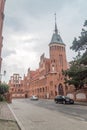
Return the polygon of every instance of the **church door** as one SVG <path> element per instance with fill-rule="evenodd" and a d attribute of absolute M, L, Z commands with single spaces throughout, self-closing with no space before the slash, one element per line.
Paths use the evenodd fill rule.
<path fill-rule="evenodd" d="M 60 95 L 64 95 L 63 87 L 61 83 L 60 83 L 58 87 L 59 96 Z"/>

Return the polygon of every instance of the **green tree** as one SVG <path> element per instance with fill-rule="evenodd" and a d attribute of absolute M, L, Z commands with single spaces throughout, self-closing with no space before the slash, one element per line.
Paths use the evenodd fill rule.
<path fill-rule="evenodd" d="M 4 94 L 8 92 L 9 90 L 9 86 L 6 84 L 0 84 L 0 100 L 2 101 L 4 98 Z"/>
<path fill-rule="evenodd" d="M 76 89 L 80 89 L 84 87 L 85 84 L 87 84 L 87 28 L 86 30 L 87 26 L 87 19 L 84 24 L 84 28 L 82 29 L 81 36 L 80 35 L 78 39 L 76 38 L 75 37 L 71 47 L 69 48 L 75 51 L 76 52 L 78 52 L 78 54 L 74 60 L 70 63 L 71 65 L 70 69 L 65 71 L 63 71 L 63 73 L 66 77 L 65 78 L 65 83 L 68 83 L 69 85 L 73 84 L 74 85 Z M 83 52 L 81 56 L 80 52 Z"/>
<path fill-rule="evenodd" d="M 76 51 L 80 51 L 85 50 L 86 52 L 87 46 L 87 19 L 84 24 L 84 28 L 82 28 L 81 36 L 78 37 L 78 39 L 75 37 L 71 47 L 70 48 L 75 51 L 78 52 Z"/>
<path fill-rule="evenodd" d="M 68 83 L 70 85 L 74 85 L 77 91 L 78 88 L 79 89 L 83 88 L 85 83 L 86 85 L 87 83 L 87 79 L 86 81 L 87 73 L 87 69 L 79 64 L 79 62 L 77 65 L 77 61 L 73 61 L 71 64 L 71 65 L 70 69 L 69 69 L 65 71 L 63 71 L 63 73 L 65 76 L 65 84 Z"/>

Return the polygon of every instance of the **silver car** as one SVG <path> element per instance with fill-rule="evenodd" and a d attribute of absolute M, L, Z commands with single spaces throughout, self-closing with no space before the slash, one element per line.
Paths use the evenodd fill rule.
<path fill-rule="evenodd" d="M 36 97 L 38 96 L 32 95 L 33 96 L 29 98 L 32 100 L 38 100 L 40 98 Z"/>

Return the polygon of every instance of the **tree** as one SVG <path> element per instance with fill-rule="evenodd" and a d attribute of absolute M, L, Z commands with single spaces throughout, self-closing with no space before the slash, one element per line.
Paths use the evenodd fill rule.
<path fill-rule="evenodd" d="M 0 84 L 0 100 L 2 101 L 4 97 L 5 96 L 3 95 L 9 91 L 9 86 L 6 84 Z"/>
<path fill-rule="evenodd" d="M 71 65 L 70 69 L 69 69 L 65 71 L 63 71 L 63 75 L 65 75 L 65 84 L 68 83 L 70 85 L 74 85 L 77 91 L 77 89 L 79 89 L 83 88 L 85 83 L 86 85 L 87 83 L 87 79 L 86 81 L 87 73 L 87 69 L 79 64 L 79 62 L 77 65 L 77 61 L 75 62 L 74 60 L 71 64 Z"/>
<path fill-rule="evenodd" d="M 82 29 L 81 36 L 80 35 L 77 41 L 77 38 L 74 38 L 74 41 L 72 42 L 72 46 L 69 48 L 75 51 L 76 52 L 78 52 L 78 54 L 75 59 L 71 62 L 71 66 L 69 70 L 63 71 L 63 73 L 66 77 L 65 78 L 65 83 L 68 83 L 69 85 L 73 84 L 74 85 L 76 89 L 80 89 L 84 87 L 85 84 L 87 84 L 87 29 L 86 31 L 87 23 L 87 19 L 84 24 L 84 29 Z M 79 53 L 82 51 L 84 51 L 82 55 Z"/>
<path fill-rule="evenodd" d="M 84 27 L 86 28 L 82 28 L 81 36 L 79 36 L 78 41 L 76 37 L 75 37 L 71 47 L 69 48 L 71 49 L 77 52 L 77 51 L 86 50 L 87 48 L 87 29 L 86 31 L 87 25 L 87 19 L 84 24 Z"/>

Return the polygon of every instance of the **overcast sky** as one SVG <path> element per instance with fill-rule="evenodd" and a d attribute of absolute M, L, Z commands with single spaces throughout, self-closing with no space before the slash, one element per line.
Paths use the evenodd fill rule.
<path fill-rule="evenodd" d="M 8 82 L 8 81 L 13 73 L 19 73 L 23 78 L 23 75 L 27 73 L 27 70 L 30 66 L 31 70 L 36 70 L 39 66 L 40 57 L 44 52 L 46 57 L 49 57 L 49 46 L 48 46 L 51 40 L 53 32 L 54 32 L 54 25 L 55 23 L 54 14 L 56 11 L 57 19 L 57 24 L 58 30 L 61 36 L 63 41 L 66 45 L 66 51 L 67 61 L 68 61 L 72 60 L 75 55 L 75 53 L 69 49 L 72 44 L 74 37 L 78 37 L 79 36 L 85 20 L 87 19 L 87 0 L 6 0 L 5 9 L 5 17 L 3 29 L 3 34 L 4 38 L 3 42 L 2 55 L 3 60 L 2 63 L 2 75 L 4 70 L 7 72 L 5 78 L 3 75 L 2 79 L 3 78 L 2 80 Z"/>

